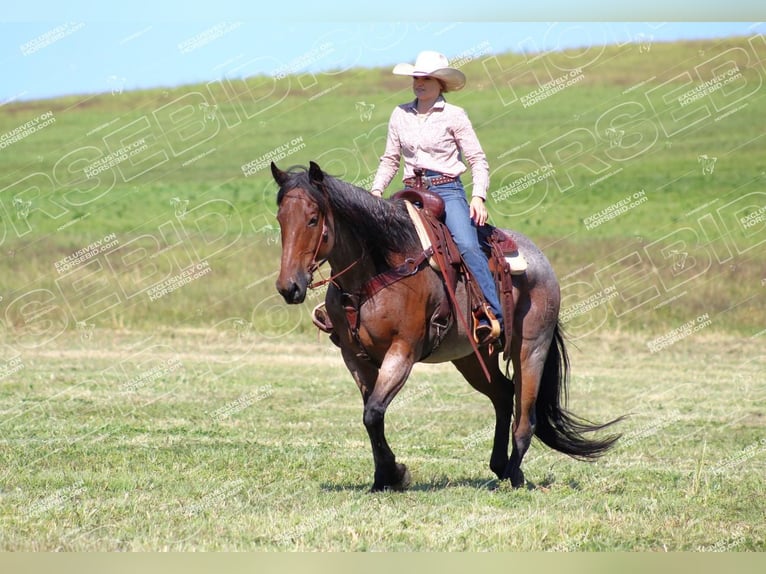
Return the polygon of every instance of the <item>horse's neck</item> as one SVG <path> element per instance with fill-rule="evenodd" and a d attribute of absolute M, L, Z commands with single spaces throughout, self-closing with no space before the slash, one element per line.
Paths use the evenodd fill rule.
<path fill-rule="evenodd" d="M 341 274 L 335 281 L 345 292 L 356 292 L 375 272 L 374 265 L 364 244 L 348 230 L 339 225 L 335 230 L 334 245 L 328 258 L 333 274 Z"/>

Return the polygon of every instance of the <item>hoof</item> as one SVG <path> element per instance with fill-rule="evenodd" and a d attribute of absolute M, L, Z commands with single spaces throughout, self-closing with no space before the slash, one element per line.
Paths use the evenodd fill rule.
<path fill-rule="evenodd" d="M 411 484 L 411 475 L 409 471 L 405 465 L 397 463 L 397 470 L 400 478 L 397 484 L 391 486 L 391 490 L 402 491 L 407 490 Z"/>
<path fill-rule="evenodd" d="M 499 462 L 491 461 L 489 467 L 492 472 L 496 475 L 499 480 L 503 480 L 505 478 L 504 474 L 508 464 L 508 458 L 506 457 Z"/>
<path fill-rule="evenodd" d="M 511 475 L 510 480 L 511 484 L 514 489 L 521 488 L 525 485 L 525 480 L 523 472 L 519 469 Z"/>
<path fill-rule="evenodd" d="M 398 479 L 395 483 L 387 484 L 380 484 L 376 482 L 370 489 L 371 493 L 387 491 L 395 491 L 400 492 L 408 489 L 411 483 L 411 476 L 409 471 L 405 465 L 400 463 L 396 463 L 396 472 Z"/>

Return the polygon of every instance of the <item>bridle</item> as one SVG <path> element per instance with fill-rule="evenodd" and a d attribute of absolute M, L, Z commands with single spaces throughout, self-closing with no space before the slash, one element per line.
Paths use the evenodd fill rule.
<path fill-rule="evenodd" d="M 328 259 L 329 255 L 318 260 L 320 249 L 329 239 L 329 230 L 327 224 L 327 217 L 325 213 L 320 210 L 321 224 L 322 231 L 315 247 L 313 251 L 312 260 L 308 268 L 308 272 L 312 278 L 311 283 L 306 287 L 309 289 L 316 289 L 325 285 L 331 283 L 339 287 L 334 281 L 339 277 L 351 269 L 361 260 L 363 256 L 359 257 L 341 271 L 332 275 L 328 278 L 324 278 L 318 281 L 313 281 L 313 275 Z M 305 198 L 286 194 L 285 198 L 290 197 L 307 201 Z M 326 190 L 322 190 L 326 195 Z"/>
<path fill-rule="evenodd" d="M 309 267 L 308 271 L 312 276 L 317 269 L 327 261 L 327 257 L 325 257 L 320 260 L 317 259 L 320 250 L 323 244 L 328 242 L 329 236 L 329 232 L 326 221 L 326 215 L 321 212 L 322 231 L 312 256 L 312 261 Z"/>

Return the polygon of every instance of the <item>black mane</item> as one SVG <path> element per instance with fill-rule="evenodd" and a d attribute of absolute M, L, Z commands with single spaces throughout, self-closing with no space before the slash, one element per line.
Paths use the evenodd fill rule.
<path fill-rule="evenodd" d="M 324 174 L 323 186 L 324 190 L 312 183 L 305 168 L 292 168 L 287 171 L 289 178 L 281 187 L 277 196 L 277 205 L 281 203 L 283 197 L 290 189 L 301 188 L 307 191 L 316 202 L 323 213 L 327 213 L 328 205 L 336 221 L 336 227 L 340 221 L 363 243 L 376 266 L 390 265 L 390 254 L 407 254 L 420 249 L 420 242 L 403 201 L 387 201 L 374 196 L 366 190 L 334 177 Z"/>

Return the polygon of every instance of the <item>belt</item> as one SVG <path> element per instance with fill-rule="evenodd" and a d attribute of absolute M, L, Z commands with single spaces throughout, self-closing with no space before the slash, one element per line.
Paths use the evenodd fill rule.
<path fill-rule="evenodd" d="M 457 180 L 457 178 L 452 177 L 444 175 L 439 176 L 422 176 L 422 181 L 427 187 L 440 185 L 453 182 Z M 402 182 L 407 186 L 413 186 L 416 182 L 415 176 L 410 178 L 405 178 Z"/>

